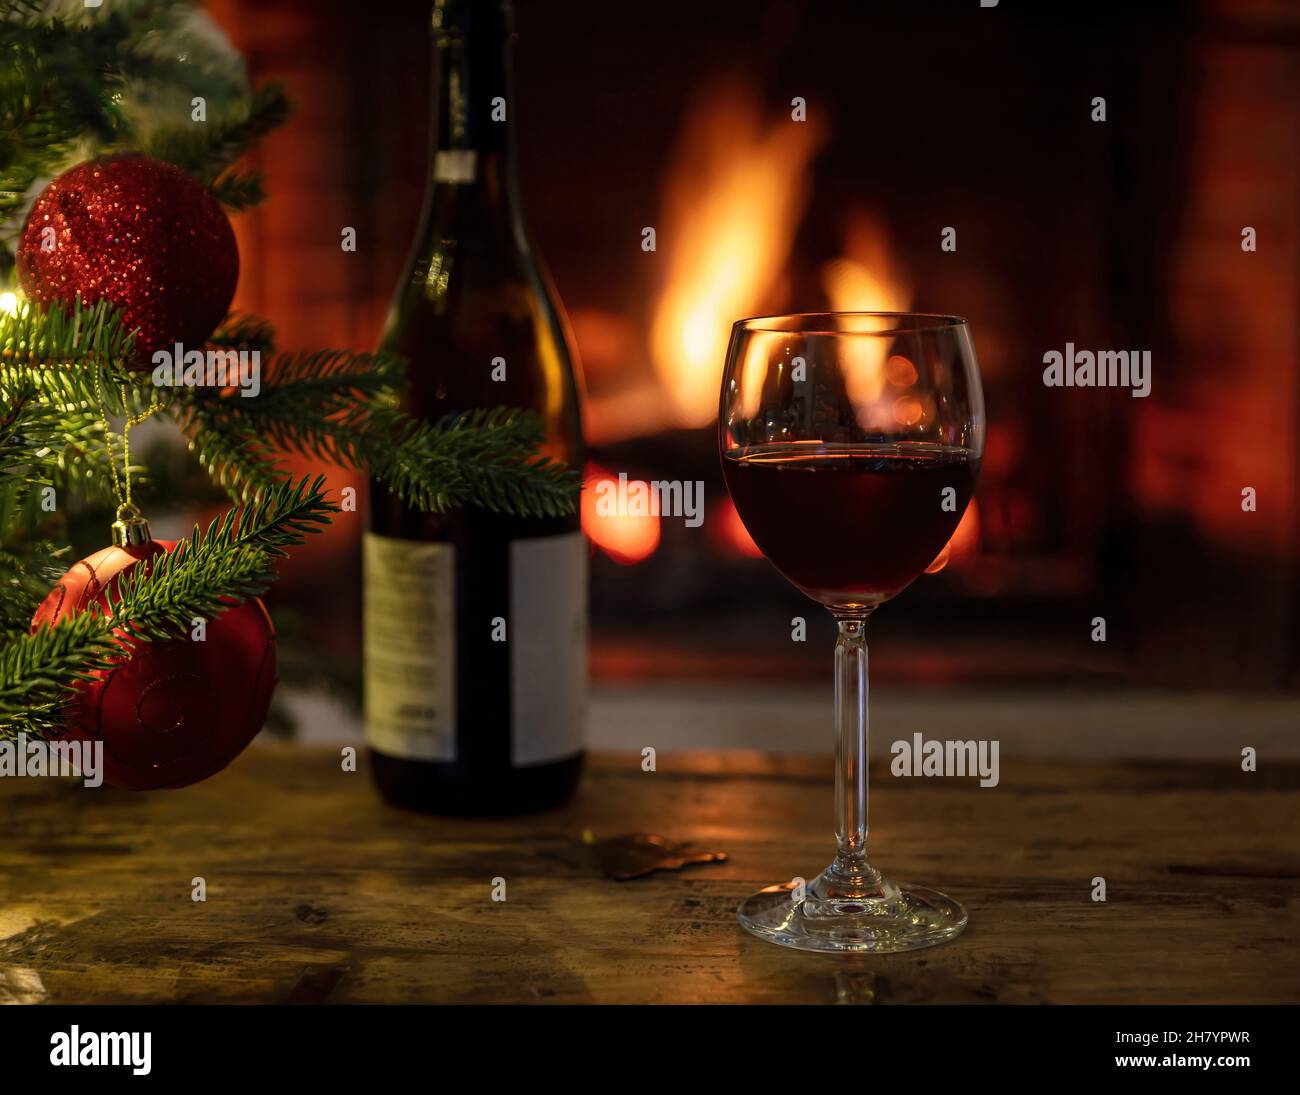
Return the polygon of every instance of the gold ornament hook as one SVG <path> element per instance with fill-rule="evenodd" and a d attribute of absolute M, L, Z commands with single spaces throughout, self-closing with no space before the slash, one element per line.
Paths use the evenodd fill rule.
<path fill-rule="evenodd" d="M 111 527 L 112 543 L 118 547 L 140 546 L 153 541 L 149 524 L 135 505 L 130 503 L 123 503 L 117 507 L 116 518 Z"/>

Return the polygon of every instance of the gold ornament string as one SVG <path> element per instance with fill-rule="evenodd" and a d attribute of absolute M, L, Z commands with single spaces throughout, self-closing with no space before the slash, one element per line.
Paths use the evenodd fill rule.
<path fill-rule="evenodd" d="M 119 481 L 114 448 L 114 435 L 112 431 L 106 406 L 101 396 L 100 405 L 101 417 L 105 430 L 105 436 L 114 495 L 119 505 L 131 505 L 130 442 L 130 430 L 162 410 L 161 403 L 153 402 L 143 411 L 134 415 L 127 413 L 124 420 L 122 432 L 123 464 L 122 476 Z M 123 407 L 129 407 L 126 387 L 122 386 L 120 390 Z"/>

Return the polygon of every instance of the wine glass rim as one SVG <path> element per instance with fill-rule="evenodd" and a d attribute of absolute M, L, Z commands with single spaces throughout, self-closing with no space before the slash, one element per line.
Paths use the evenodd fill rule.
<path fill-rule="evenodd" d="M 957 328 L 969 326 L 967 318 L 953 314 L 899 311 L 824 311 L 820 312 L 777 314 L 743 318 L 733 324 L 734 329 L 758 333 L 777 333 L 807 335 L 862 335 L 879 337 Z M 870 318 L 901 321 L 886 328 L 860 331 L 845 330 L 836 326 L 836 321 L 853 317 Z"/>

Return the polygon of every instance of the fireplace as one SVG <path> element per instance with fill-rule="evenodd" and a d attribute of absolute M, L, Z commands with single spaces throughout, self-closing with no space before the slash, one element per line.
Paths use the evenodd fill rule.
<path fill-rule="evenodd" d="M 789 657 L 790 619 L 818 616 L 757 554 L 720 485 L 713 421 L 729 323 L 737 317 L 800 309 L 954 311 L 971 319 L 987 392 L 988 447 L 976 501 L 930 574 L 872 624 L 889 638 L 885 675 L 1293 688 L 1299 679 L 1300 382 L 1297 28 L 1282 4 L 1200 3 L 1181 16 L 1093 4 L 1086 13 L 946 7 L 724 2 L 627 8 L 518 2 L 521 175 L 530 224 L 568 308 L 587 377 L 594 672 L 601 678 L 822 672 L 820 644 L 809 641 L 807 661 Z M 284 345 L 374 344 L 419 206 L 426 157 L 427 1 L 411 0 L 362 10 L 340 0 L 213 0 L 212 13 L 249 55 L 256 78 L 286 80 L 299 115 L 260 155 L 275 196 L 237 225 L 245 268 L 237 305 L 276 316 Z M 1043 356 L 1066 346 L 1150 351 L 1152 389 L 1047 387 Z M 623 475 L 629 481 L 702 481 L 706 502 L 700 527 L 653 515 L 601 517 L 590 488 Z M 346 526 L 287 575 L 284 611 L 354 559 L 358 528 Z M 340 225 L 356 225 L 362 246 L 346 266 L 332 255 Z M 346 656 L 356 631 L 343 626 L 327 643 Z M 950 34 L 927 33 L 934 18 L 951 20 Z"/>

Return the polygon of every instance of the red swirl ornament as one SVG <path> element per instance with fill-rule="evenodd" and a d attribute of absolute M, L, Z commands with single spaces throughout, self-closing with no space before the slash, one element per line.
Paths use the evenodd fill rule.
<path fill-rule="evenodd" d="M 68 740 L 104 743 L 104 781 L 115 787 L 137 790 L 182 787 L 202 780 L 221 770 L 245 748 L 264 724 L 277 677 L 274 627 L 260 599 L 253 599 L 226 609 L 219 617 L 205 622 L 205 638 L 146 643 L 118 635 L 123 652 L 109 669 L 93 672 L 93 680 L 77 684 L 64 715 Z M 105 612 L 106 594 L 122 574 L 177 546 L 175 542 L 147 540 L 143 543 L 108 547 L 75 564 L 58 582 L 33 616 L 32 630 L 87 611 Z"/>

